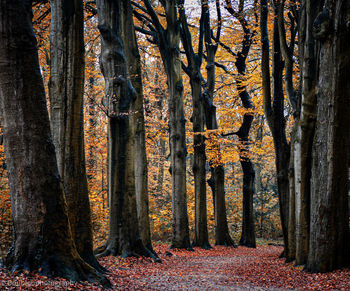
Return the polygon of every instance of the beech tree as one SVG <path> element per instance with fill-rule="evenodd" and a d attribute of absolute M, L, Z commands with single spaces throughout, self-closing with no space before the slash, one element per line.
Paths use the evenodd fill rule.
<path fill-rule="evenodd" d="M 211 22 L 209 4 L 205 1 L 202 2 L 202 6 L 204 18 L 204 37 L 206 49 L 206 58 L 207 64 L 206 68 L 207 74 L 207 80 L 203 91 L 203 95 L 205 106 L 206 126 L 208 130 L 214 130 L 219 128 L 217 117 L 216 108 L 214 104 L 214 95 L 216 80 L 216 65 L 215 60 L 220 39 L 221 29 L 221 12 L 219 0 L 215 1 L 218 20 L 219 25 L 215 37 L 211 26 Z M 229 232 L 227 218 L 225 191 L 225 170 L 222 159 L 222 153 L 218 140 L 214 140 L 215 144 L 214 146 L 216 154 L 219 158 L 219 163 L 210 163 L 211 176 L 207 182 L 211 189 L 214 203 L 215 229 L 215 245 L 236 246 Z"/>
<path fill-rule="evenodd" d="M 134 105 L 134 121 L 135 131 L 134 135 L 135 155 L 135 186 L 139 229 L 143 243 L 149 250 L 156 254 L 153 250 L 151 237 L 151 233 L 149 217 L 148 179 L 145 132 L 144 107 L 144 101 L 142 81 L 141 61 L 135 33 L 132 9 L 130 0 L 122 1 L 124 17 L 125 22 L 123 26 L 123 37 L 130 79 L 136 92 L 136 99 Z"/>
<path fill-rule="evenodd" d="M 250 247 L 256 247 L 254 214 L 253 203 L 255 173 L 252 161 L 250 160 L 249 145 L 249 133 L 255 115 L 251 112 L 248 112 L 243 115 L 243 121 L 241 127 L 234 134 L 238 136 L 240 143 L 239 147 L 240 155 L 240 161 L 243 172 L 243 211 L 242 232 L 239 244 Z M 226 10 L 239 21 L 241 27 L 244 33 L 241 43 L 241 50 L 237 53 L 233 52 L 229 47 L 221 43 L 221 44 L 235 59 L 235 65 L 238 71 L 238 75 L 235 80 L 237 85 L 237 90 L 243 106 L 246 110 L 252 110 L 254 107 L 251 97 L 248 92 L 245 78 L 246 72 L 246 64 L 253 40 L 253 35 L 245 14 L 245 0 L 239 0 L 237 12 L 232 5 L 231 0 L 226 0 Z M 226 136 L 231 135 L 231 133 L 223 135 Z"/>
<path fill-rule="evenodd" d="M 151 34 L 152 37 L 156 37 L 156 42 L 158 45 L 167 77 L 169 96 L 168 102 L 169 110 L 170 149 L 172 190 L 173 235 L 171 248 L 182 248 L 191 249 L 189 234 L 186 193 L 186 157 L 187 153 L 185 139 L 185 122 L 183 100 L 183 84 L 181 72 L 180 43 L 180 23 L 177 15 L 178 11 L 178 2 L 174 0 L 161 1 L 165 11 L 165 16 L 167 27 L 163 27 L 150 1 L 144 0 L 145 7 L 150 19 L 147 17 L 153 25 L 151 31 L 146 33 Z"/>
<path fill-rule="evenodd" d="M 331 0 L 325 2 L 321 11 L 316 17 L 312 27 L 317 47 L 317 55 L 320 59 L 317 63 L 316 83 L 317 88 L 316 97 L 316 122 L 312 153 L 312 166 L 310 208 L 310 233 L 309 250 L 306 269 L 313 272 L 326 272 L 350 265 L 350 244 L 348 198 L 349 185 L 348 180 L 349 171 L 348 166 L 350 131 L 350 85 L 348 79 L 350 72 L 350 46 L 349 42 L 350 32 L 349 20 L 350 10 L 350 1 Z M 307 1 L 307 17 L 312 17 L 313 10 L 312 1 Z"/>
<path fill-rule="evenodd" d="M 83 0 L 75 1 L 51 0 L 51 57 L 49 90 L 50 94 L 51 124 L 51 130 L 56 151 L 58 166 L 65 190 L 70 223 L 75 244 L 81 257 L 92 266 L 100 271 L 106 271 L 96 259 L 93 253 L 93 242 L 88 187 L 86 173 L 84 138 L 84 121 L 83 106 L 84 84 L 84 37 Z"/>
<path fill-rule="evenodd" d="M 68 217 L 67 208 L 63 187 L 58 170 L 54 144 L 51 138 L 49 121 L 44 88 L 39 66 L 36 39 L 33 32 L 31 20 L 31 1 L 17 0 L 1 0 L 0 21 L 0 53 L 3 58 L 0 64 L 0 102 L 5 150 L 7 161 L 11 194 L 14 240 L 12 245 L 4 262 L 6 267 L 13 272 L 25 270 L 38 272 L 44 275 L 63 277 L 73 281 L 87 280 L 100 282 L 108 286 L 108 281 L 80 257 L 74 242 Z"/>
<path fill-rule="evenodd" d="M 101 36 L 101 68 L 105 81 L 105 100 L 108 110 L 108 121 L 109 139 L 108 158 L 109 176 L 108 187 L 110 203 L 109 237 L 105 245 L 96 250 L 99 256 L 118 255 L 125 257 L 136 255 L 143 255 L 157 259 L 155 255 L 144 246 L 140 235 L 136 203 L 134 145 L 135 128 L 134 121 L 134 104 L 137 94 L 130 79 L 124 43 L 122 37 L 127 14 L 126 5 L 126 0 L 97 0 L 99 29 Z"/>
<path fill-rule="evenodd" d="M 199 37 L 198 52 L 195 54 L 192 42 L 192 38 L 187 21 L 184 5 L 186 1 L 180 1 L 179 8 L 179 19 L 181 23 L 181 38 L 187 60 L 187 65 L 181 64 L 184 70 L 190 78 L 190 83 L 192 94 L 193 113 L 191 119 L 193 126 L 193 142 L 194 154 L 193 167 L 195 195 L 195 236 L 193 246 L 199 246 L 205 249 L 210 249 L 211 247 L 209 243 L 207 223 L 207 206 L 206 183 L 203 182 L 206 180 L 206 166 L 205 143 L 205 138 L 203 133 L 205 129 L 205 119 L 204 100 L 202 96 L 202 86 L 203 78 L 201 74 L 201 68 L 203 57 L 204 19 L 208 3 L 205 1 L 202 2 L 202 8 L 199 31 Z"/>

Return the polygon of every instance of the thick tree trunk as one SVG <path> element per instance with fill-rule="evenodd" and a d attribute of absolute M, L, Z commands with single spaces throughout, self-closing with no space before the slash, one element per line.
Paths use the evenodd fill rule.
<path fill-rule="evenodd" d="M 312 27 L 315 17 L 322 7 L 323 1 L 314 0 L 310 1 L 306 1 L 305 10 L 306 19 L 305 34 L 305 42 L 303 43 L 302 70 L 302 94 L 301 111 L 299 125 L 297 132 L 298 138 L 300 141 L 300 151 L 295 160 L 297 162 L 295 165 L 297 172 L 300 172 L 300 180 L 297 180 L 296 211 L 296 265 L 302 265 L 306 263 L 308 255 L 309 247 L 310 217 L 310 189 L 312 158 L 312 144 L 314 135 L 315 125 L 316 97 L 315 93 L 316 79 L 316 58 L 315 41 L 312 32 Z"/>
<path fill-rule="evenodd" d="M 79 256 L 73 240 L 69 222 L 63 186 L 60 180 L 54 146 L 51 137 L 44 88 L 39 66 L 36 42 L 31 23 L 31 2 L 18 0 L 0 0 L 0 21 L 0 95 L 1 113 L 4 136 L 5 151 L 7 159 L 11 196 L 14 233 L 14 241 L 4 264 L 13 272 L 22 270 L 37 271 L 44 275 L 66 278 L 75 281 L 85 280 L 96 281 L 108 284 L 107 280 L 97 272 Z"/>
<path fill-rule="evenodd" d="M 319 41 L 320 48 L 317 84 L 317 119 L 313 150 L 313 155 L 311 189 L 311 216 L 309 254 L 306 269 L 313 272 L 326 272 L 349 265 L 350 259 L 350 253 L 349 249 L 350 241 L 349 229 L 348 196 L 349 187 L 348 182 L 348 169 L 350 113 L 349 107 L 350 99 L 350 84 L 348 80 L 350 73 L 350 45 L 349 41 L 350 35 L 349 19 L 350 11 L 350 3 L 346 1 L 333 0 L 326 3 L 323 11 L 317 17 L 313 24 L 313 32 Z"/>
<path fill-rule="evenodd" d="M 59 169 L 65 190 L 70 223 L 75 244 L 79 253 L 84 260 L 99 271 L 106 271 L 96 259 L 93 253 L 93 242 L 88 189 L 85 164 L 83 99 L 84 91 L 84 69 L 83 4 L 82 0 L 69 1 L 51 0 L 51 51 L 50 94 L 51 122 L 51 129 L 57 157 Z"/>
<path fill-rule="evenodd" d="M 100 256 L 115 255 L 120 255 L 124 257 L 136 255 L 140 255 L 149 256 L 156 259 L 153 253 L 144 246 L 140 235 L 137 215 L 135 181 L 134 156 L 134 104 L 137 94 L 131 83 L 128 72 L 127 61 L 122 36 L 124 22 L 122 17 L 125 6 L 120 2 L 125 0 L 110 1 L 108 0 L 101 0 L 97 1 L 98 8 L 99 28 L 101 35 L 101 64 L 106 86 L 106 101 L 108 105 L 109 129 L 109 156 L 108 154 L 109 176 L 110 217 L 109 228 L 109 237 L 105 245 L 97 250 Z"/>
<path fill-rule="evenodd" d="M 155 254 L 152 246 L 149 216 L 148 178 L 146 148 L 144 111 L 143 104 L 144 97 L 143 92 L 141 66 L 141 61 L 134 28 L 132 9 L 130 0 L 122 1 L 123 9 L 123 37 L 130 78 L 133 86 L 136 91 L 136 99 L 134 103 L 134 119 L 135 133 L 134 137 L 135 155 L 135 184 L 137 209 L 139 228 L 140 234 L 144 245 Z"/>

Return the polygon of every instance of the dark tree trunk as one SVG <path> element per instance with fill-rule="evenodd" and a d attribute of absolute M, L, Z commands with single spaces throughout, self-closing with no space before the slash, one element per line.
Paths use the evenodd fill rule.
<path fill-rule="evenodd" d="M 159 48 L 167 77 L 169 93 L 168 105 L 169 109 L 169 125 L 170 137 L 169 139 L 170 147 L 172 197 L 173 233 L 171 248 L 182 248 L 191 249 L 189 233 L 186 192 L 186 158 L 187 152 L 186 147 L 185 122 L 183 99 L 183 85 L 181 71 L 181 61 L 179 43 L 180 45 L 180 24 L 177 16 L 178 10 L 178 3 L 174 0 L 167 0 L 162 2 L 165 12 L 167 28 L 165 30 L 159 21 L 157 13 L 154 10 L 149 0 L 144 0 L 145 5 L 156 29 Z"/>
<path fill-rule="evenodd" d="M 310 186 L 312 166 L 312 146 L 315 128 L 316 110 L 316 84 L 317 62 L 317 55 L 315 41 L 312 31 L 313 23 L 317 14 L 322 8 L 324 1 L 313 0 L 304 2 L 305 16 L 306 14 L 304 31 L 305 39 L 302 43 L 303 47 L 302 66 L 302 96 L 300 120 L 297 133 L 300 140 L 300 152 L 295 154 L 300 155 L 299 163 L 294 166 L 299 168 L 300 174 L 299 191 L 296 192 L 296 264 L 299 265 L 305 264 L 307 260 L 309 249 L 310 215 Z"/>
<path fill-rule="evenodd" d="M 69 222 L 63 186 L 60 180 L 54 146 L 51 137 L 44 87 L 40 71 L 35 37 L 33 33 L 31 21 L 31 1 L 11 0 L 0 0 L 0 54 L 2 59 L 0 63 L 0 100 L 5 150 L 7 161 L 11 196 L 14 233 L 14 241 L 5 260 L 5 265 L 13 272 L 22 270 L 37 271 L 44 275 L 52 277 L 62 277 L 75 281 L 85 280 L 101 282 L 108 285 L 107 280 L 97 272 L 79 256 L 73 240 Z"/>
<path fill-rule="evenodd" d="M 135 185 L 134 154 L 134 104 L 137 94 L 131 83 L 128 71 L 127 61 L 122 36 L 124 22 L 123 15 L 125 6 L 121 3 L 128 0 L 111 1 L 107 0 L 98 0 L 97 4 L 98 8 L 99 28 L 101 35 L 101 66 L 106 86 L 106 101 L 108 108 L 109 136 L 109 153 L 108 157 L 109 173 L 110 220 L 109 225 L 109 236 L 105 245 L 97 250 L 100 256 L 117 255 L 124 257 L 139 255 L 149 256 L 156 259 L 153 253 L 144 246 L 140 235 L 137 214 Z"/>
<path fill-rule="evenodd" d="M 210 163 L 211 176 L 207 182 L 211 189 L 213 198 L 215 222 L 215 245 L 235 246 L 235 244 L 229 233 L 226 210 L 225 189 L 225 170 L 222 164 Z M 203 93 L 205 115 L 206 117 L 206 126 L 208 130 L 213 130 L 218 129 L 216 110 L 214 103 L 215 77 L 215 57 L 217 50 L 218 44 L 212 42 L 212 31 L 210 23 L 210 13 L 207 3 L 203 3 L 206 8 L 204 21 L 205 37 L 205 41 L 207 53 L 207 64 L 206 68 L 207 72 L 207 81 L 205 90 Z M 215 143 L 214 147 L 220 162 L 222 163 L 221 156 L 221 151 L 219 142 Z M 216 40 L 219 42 L 220 32 L 218 30 Z M 217 8 L 219 13 L 219 1 L 216 1 Z"/>
<path fill-rule="evenodd" d="M 135 134 L 134 138 L 135 154 L 135 184 L 137 209 L 139 228 L 140 233 L 144 246 L 155 254 L 152 246 L 150 225 L 149 216 L 148 178 L 146 149 L 145 130 L 144 109 L 143 107 L 144 101 L 142 81 L 141 62 L 139 51 L 136 39 L 132 12 L 132 8 L 130 0 L 122 1 L 123 9 L 123 37 L 130 78 L 133 86 L 136 91 L 136 99 L 134 105 L 134 118 Z"/>
<path fill-rule="evenodd" d="M 66 196 L 70 223 L 75 244 L 79 254 L 88 263 L 99 271 L 106 271 L 96 259 L 93 253 L 93 240 L 91 222 L 89 198 L 85 164 L 83 99 L 84 91 L 84 34 L 83 0 L 69 1 L 51 0 L 51 51 L 50 94 L 51 122 L 51 129 L 57 157 L 58 165 Z"/>
<path fill-rule="evenodd" d="M 350 99 L 350 84 L 348 79 L 350 74 L 350 45 L 349 41 L 350 35 L 349 19 L 350 11 L 350 1 L 331 0 L 326 2 L 325 6 L 313 23 L 313 33 L 318 42 L 319 48 L 319 57 L 317 83 L 317 117 L 313 150 L 312 176 L 311 183 L 311 215 L 309 253 L 306 269 L 313 272 L 326 272 L 349 265 L 350 259 L 350 246 L 348 202 L 348 193 L 349 189 L 348 178 L 348 169 L 350 113 L 349 107 Z M 307 16 L 312 17 L 309 10 Z"/>
<path fill-rule="evenodd" d="M 204 104 L 202 96 L 202 83 L 201 69 L 203 54 L 203 38 L 204 28 L 203 23 L 205 8 L 202 8 L 202 16 L 200 22 L 199 34 L 200 34 L 198 53 L 195 53 L 192 42 L 192 37 L 188 25 L 183 2 L 179 9 L 179 16 L 181 23 L 181 36 L 188 64 L 185 70 L 190 79 L 190 87 L 191 85 L 193 111 L 191 120 L 193 124 L 193 146 L 194 150 L 193 167 L 194 180 L 195 198 L 195 236 L 193 245 L 201 247 L 205 249 L 210 249 L 211 247 L 209 243 L 207 221 L 207 217 L 206 176 L 206 165 L 205 142 L 205 138 L 203 134 L 205 125 L 205 119 Z"/>
<path fill-rule="evenodd" d="M 239 148 L 240 160 L 243 172 L 243 211 L 242 232 L 239 244 L 249 247 L 256 248 L 255 227 L 253 203 L 255 172 L 250 158 L 249 147 L 249 133 L 254 117 L 253 113 L 245 113 L 243 117 L 243 121 L 241 126 L 236 134 L 239 138 L 240 142 Z M 244 14 L 244 1 L 239 1 L 242 5 L 238 12 L 234 11 L 232 7 L 228 9 L 232 16 L 235 16 L 240 23 L 244 33 L 241 51 L 237 54 L 235 63 L 238 73 L 238 78 L 236 78 L 237 90 L 243 106 L 247 110 L 255 108 L 248 92 L 245 80 L 246 70 L 246 63 L 252 42 L 252 33 L 249 27 Z"/>
<path fill-rule="evenodd" d="M 280 213 L 284 243 L 284 250 L 283 255 L 285 256 L 289 253 L 288 244 L 289 188 L 289 182 L 288 177 L 290 154 L 290 146 L 287 141 L 285 132 L 286 122 L 284 115 L 284 99 L 282 79 L 283 69 L 284 66 L 281 55 L 280 42 L 278 27 L 278 18 L 275 16 L 273 34 L 273 70 L 272 74 L 273 80 L 273 101 L 271 94 L 270 72 L 269 65 L 269 42 L 267 26 L 268 8 L 267 0 L 261 0 L 261 20 L 260 25 L 261 31 L 262 53 L 262 74 L 263 84 L 264 106 L 264 110 L 267 121 L 273 137 L 276 155 L 277 182 L 280 208 Z M 278 10 L 275 9 L 276 16 Z"/>

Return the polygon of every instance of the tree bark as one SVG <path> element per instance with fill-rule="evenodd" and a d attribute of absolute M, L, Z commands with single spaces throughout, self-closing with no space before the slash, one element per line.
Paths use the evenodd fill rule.
<path fill-rule="evenodd" d="M 349 41 L 350 33 L 349 19 L 350 11 L 350 3 L 346 1 L 333 0 L 327 2 L 312 24 L 314 35 L 320 48 L 317 79 L 317 118 L 313 150 L 312 176 L 311 183 L 311 215 L 309 253 L 306 269 L 313 272 L 326 272 L 349 265 L 350 259 L 350 253 L 349 249 L 350 241 L 349 229 L 348 196 L 349 187 L 348 182 L 348 171 L 350 112 L 349 108 L 350 98 L 350 85 L 348 79 L 350 72 L 350 45 Z M 308 17 L 312 17 L 308 12 Z"/>
<path fill-rule="evenodd" d="M 136 203 L 134 151 L 134 104 L 137 94 L 131 83 L 128 71 L 127 59 L 122 36 L 124 21 L 123 23 L 124 7 L 122 0 L 113 1 L 107 0 L 97 0 L 99 28 L 101 35 L 101 67 L 105 80 L 106 102 L 108 106 L 109 138 L 109 153 L 108 157 L 109 173 L 110 220 L 109 225 L 109 236 L 105 245 L 96 250 L 99 256 L 118 255 L 125 257 L 137 255 L 149 256 L 157 260 L 154 254 L 144 246 L 140 236 Z"/>
<path fill-rule="evenodd" d="M 143 107 L 144 101 L 142 81 L 141 62 L 138 45 L 137 45 L 132 12 L 132 8 L 130 0 L 122 1 L 123 9 L 123 37 L 130 78 L 133 86 L 136 91 L 136 99 L 134 103 L 134 118 L 135 134 L 134 138 L 135 154 L 135 186 L 139 229 L 142 241 L 146 248 L 156 254 L 153 250 L 151 237 L 151 233 L 149 215 L 148 179 L 145 132 L 144 108 Z"/>
<path fill-rule="evenodd" d="M 207 182 L 211 189 L 213 198 L 215 222 L 215 245 L 234 246 L 235 248 L 235 244 L 229 233 L 227 218 L 225 194 L 225 170 L 222 164 L 220 144 L 217 140 L 214 147 L 219 158 L 219 163 L 210 163 L 211 176 Z M 208 130 L 213 130 L 218 129 L 218 125 L 216 113 L 216 107 L 214 104 L 215 76 L 215 57 L 217 50 L 218 44 L 212 42 L 212 31 L 210 23 L 210 11 L 207 3 L 203 3 L 205 7 L 207 7 L 205 15 L 204 25 L 205 33 L 205 42 L 207 53 L 207 64 L 206 68 L 207 72 L 207 81 L 205 89 L 203 92 L 203 97 L 205 104 L 204 106 L 206 119 L 206 126 Z M 219 2 L 216 0 L 217 10 L 219 13 Z M 216 40 L 219 40 L 220 34 L 218 30 Z"/>
<path fill-rule="evenodd" d="M 13 272 L 24 270 L 35 271 L 50 277 L 63 277 L 73 281 L 87 280 L 100 282 L 108 286 L 108 280 L 98 273 L 80 257 L 74 243 L 68 217 L 67 208 L 63 188 L 58 171 L 55 150 L 51 137 L 44 87 L 40 71 L 36 42 L 31 23 L 31 1 L 11 0 L 0 0 L 0 53 L 1 57 L 0 66 L 0 102 L 4 139 L 5 151 L 7 159 L 11 195 L 14 236 L 14 241 L 5 260 L 5 265 Z"/>
<path fill-rule="evenodd" d="M 172 199 L 173 232 L 171 248 L 180 248 L 191 249 L 189 233 L 186 192 L 186 158 L 187 152 L 186 148 L 185 121 L 183 99 L 183 85 L 181 71 L 181 61 L 179 43 L 180 45 L 180 24 L 177 15 L 177 1 L 173 0 L 167 0 L 162 2 L 165 12 L 167 28 L 164 29 L 159 20 L 157 14 L 154 10 L 149 0 L 143 0 L 157 32 L 158 43 L 167 78 L 169 93 L 168 105 L 169 111 L 169 134 L 171 169 Z"/>
<path fill-rule="evenodd" d="M 322 6 L 323 1 L 305 1 L 305 13 L 306 17 L 305 34 L 305 40 L 303 44 L 302 69 L 302 90 L 301 111 L 299 125 L 297 132 L 298 138 L 300 141 L 300 152 L 294 153 L 297 154 L 295 168 L 300 174 L 300 180 L 297 180 L 296 211 L 296 265 L 302 265 L 306 263 L 308 255 L 309 247 L 310 217 L 310 186 L 312 162 L 312 146 L 315 127 L 316 97 L 315 93 L 316 79 L 316 64 L 317 60 L 315 42 L 312 32 L 312 27 L 315 17 Z"/>
<path fill-rule="evenodd" d="M 207 217 L 206 176 L 206 165 L 205 142 L 205 138 L 203 134 L 205 125 L 205 118 L 204 105 L 202 95 L 202 83 L 201 69 L 203 54 L 203 38 L 204 28 L 203 23 L 205 8 L 202 6 L 202 15 L 200 20 L 198 53 L 194 52 L 191 33 L 189 29 L 184 7 L 184 2 L 181 2 L 179 9 L 179 19 L 181 23 L 181 36 L 183 45 L 187 59 L 188 64 L 184 71 L 189 75 L 192 95 L 192 104 L 193 111 L 191 120 L 193 124 L 193 146 L 194 150 L 193 167 L 194 180 L 195 200 L 195 236 L 193 245 L 201 247 L 205 249 L 210 249 L 211 247 L 209 243 L 207 221 Z"/>
<path fill-rule="evenodd" d="M 84 92 L 84 33 L 83 4 L 82 0 L 69 1 L 51 0 L 51 51 L 50 94 L 51 124 L 51 130 L 56 151 L 58 166 L 65 190 L 68 207 L 69 219 L 75 244 L 81 257 L 97 270 L 101 272 L 106 271 L 96 259 L 93 253 L 93 241 L 88 188 L 85 163 L 83 98 Z"/>
<path fill-rule="evenodd" d="M 283 67 L 283 62 L 281 57 L 281 53 L 278 26 L 278 17 L 274 18 L 273 41 L 273 70 L 272 74 L 273 82 L 273 101 L 271 94 L 270 72 L 269 65 L 269 39 L 267 27 L 268 5 L 266 0 L 261 0 L 261 20 L 260 25 L 261 31 L 262 53 L 262 74 L 263 84 L 264 106 L 264 110 L 267 121 L 273 137 L 276 155 L 277 182 L 280 208 L 280 213 L 284 242 L 284 251 L 282 255 L 285 256 L 289 253 L 288 246 L 288 236 L 289 186 L 288 175 L 290 155 L 290 146 L 287 141 L 285 132 L 286 122 L 284 115 L 284 99 L 282 79 Z M 277 17 L 278 11 L 275 7 L 275 14 Z"/>

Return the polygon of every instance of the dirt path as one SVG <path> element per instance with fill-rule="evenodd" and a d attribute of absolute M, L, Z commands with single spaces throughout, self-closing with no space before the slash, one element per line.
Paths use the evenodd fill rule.
<path fill-rule="evenodd" d="M 110 270 L 109 278 L 113 285 L 113 290 L 350 290 L 350 270 L 346 269 L 326 274 L 310 274 L 302 271 L 300 267 L 295 267 L 291 264 L 286 264 L 283 259 L 278 259 L 279 254 L 283 251 L 281 247 L 271 246 L 261 246 L 256 249 L 251 249 L 242 247 L 236 248 L 216 247 L 210 250 L 204 250 L 196 248 L 194 252 L 175 250 L 169 250 L 167 245 L 155 247 L 163 263 L 153 263 L 150 259 L 140 258 L 131 258 L 123 259 L 114 257 L 102 258 L 101 263 Z M 100 288 L 91 284 L 75 284 L 62 280 L 52 280 L 35 275 L 34 277 L 29 278 L 22 275 L 10 276 L 0 271 L 0 290 L 100 290 Z"/>
<path fill-rule="evenodd" d="M 262 246 L 255 249 L 251 249 L 242 247 L 236 248 L 216 247 L 211 250 L 203 250 L 196 248 L 194 252 L 171 250 L 172 256 L 165 256 L 169 251 L 166 246 L 160 246 L 156 248 L 163 262 L 162 264 L 155 264 L 144 259 L 115 259 L 116 261 L 110 268 L 120 275 L 120 277 L 113 275 L 114 284 L 121 289 L 125 288 L 151 290 L 284 290 L 288 289 L 337 290 L 350 290 L 350 270 L 340 271 L 325 275 L 311 274 L 301 271 L 301 268 L 296 268 L 291 264 L 285 264 L 283 259 L 277 259 L 282 251 L 282 247 L 268 246 Z"/>

